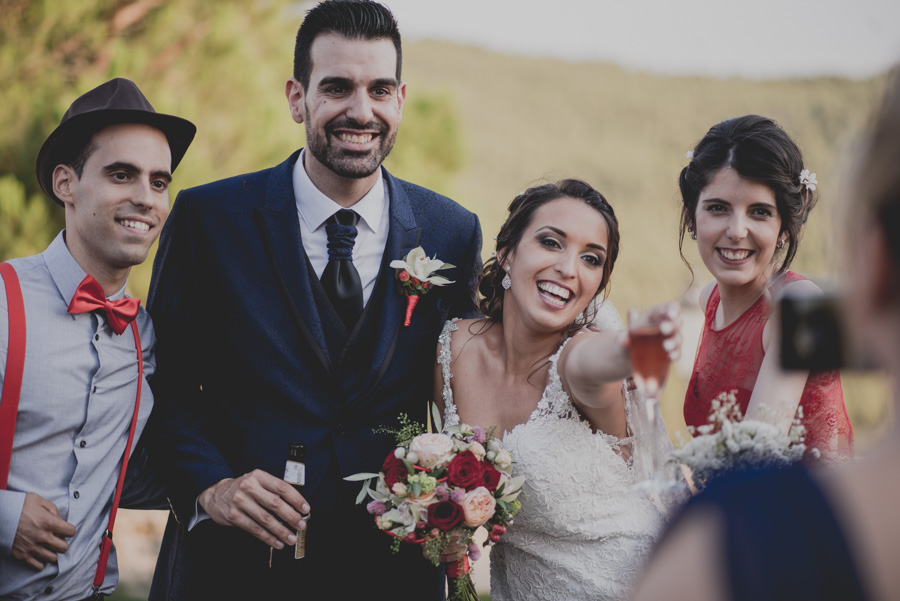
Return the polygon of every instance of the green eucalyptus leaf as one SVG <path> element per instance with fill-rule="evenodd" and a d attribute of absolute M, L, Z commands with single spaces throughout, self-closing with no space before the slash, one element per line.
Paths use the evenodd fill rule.
<path fill-rule="evenodd" d="M 431 403 L 431 408 L 432 418 L 436 428 L 436 432 L 440 432 L 443 430 L 442 425 L 442 421 L 439 409 L 435 403 Z"/>
<path fill-rule="evenodd" d="M 380 475 L 377 473 L 358 473 L 342 478 L 346 481 L 358 481 L 374 479 Z"/>

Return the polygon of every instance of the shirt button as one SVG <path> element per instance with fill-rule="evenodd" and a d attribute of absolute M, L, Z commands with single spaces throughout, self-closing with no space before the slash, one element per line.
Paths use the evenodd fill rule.
<path fill-rule="evenodd" d="M 78 499 L 79 497 L 80 499 L 80 493 L 79 491 L 75 491 L 73 494 L 74 498 Z"/>
<path fill-rule="evenodd" d="M 98 335 L 100 334 L 95 334 L 95 340 L 99 341 L 100 336 Z"/>
<path fill-rule="evenodd" d="M 53 591 L 53 587 L 51 586 L 47 586 L 44 590 L 44 594 L 51 594 Z"/>
<path fill-rule="evenodd" d="M 85 448 L 87 445 L 86 441 L 84 440 L 83 439 L 80 443 L 80 447 L 83 448 Z"/>
<path fill-rule="evenodd" d="M 97 389 L 96 385 L 93 385 L 92 388 L 92 393 L 96 393 Z"/>

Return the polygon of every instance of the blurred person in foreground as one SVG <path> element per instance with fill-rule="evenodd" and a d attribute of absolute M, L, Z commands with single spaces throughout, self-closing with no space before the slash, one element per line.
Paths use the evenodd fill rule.
<path fill-rule="evenodd" d="M 702 601 L 709 599 L 760 600 L 887 600 L 900 598 L 900 572 L 895 567 L 900 548 L 900 519 L 896 518 L 900 501 L 900 412 L 895 409 L 893 426 L 880 445 L 854 463 L 814 471 L 800 465 L 786 470 L 749 473 L 722 480 L 694 499 L 665 536 L 634 599 L 641 601 L 658 599 Z M 859 154 L 852 194 L 847 203 L 848 242 L 844 320 L 852 348 L 865 349 L 866 355 L 894 378 L 894 402 L 900 401 L 900 235 L 900 79 L 895 67 L 882 107 Z"/>
<path fill-rule="evenodd" d="M 126 297 L 126 282 L 132 266 L 143 263 L 169 212 L 169 187 L 173 173 L 193 139 L 196 127 L 182 118 L 157 113 L 133 82 L 118 77 L 101 85 L 75 100 L 43 145 L 37 158 L 37 178 L 44 192 L 65 210 L 65 228 L 42 254 L 4 263 L 0 291 L 0 442 L 0 599 L 21 601 L 26 599 L 79 600 L 112 594 L 118 579 L 116 553 L 110 541 L 125 469 L 132 450 L 150 415 L 154 398 L 146 381 L 155 371 L 155 338 L 150 318 L 137 299 Z"/>
<path fill-rule="evenodd" d="M 359 485 L 341 479 L 357 472 L 377 472 L 394 445 L 393 436 L 375 431 L 397 426 L 400 413 L 418 421 L 425 417 L 431 392 L 437 335 L 447 317 L 475 315 L 473 288 L 480 265 L 481 233 L 477 217 L 447 197 L 391 176 L 381 165 L 396 140 L 407 88 L 401 77 L 401 42 L 395 19 L 384 5 L 365 1 L 327 1 L 309 10 L 297 34 L 293 75 L 284 88 L 293 121 L 305 126 L 307 146 L 272 168 L 219 181 L 180 192 L 160 241 L 148 303 L 159 336 L 159 370 L 153 382 L 159 410 L 151 453 L 169 475 L 175 516 L 169 523 L 151 594 L 152 599 L 351 598 L 386 596 L 402 587 L 414 599 L 437 599 L 443 595 L 441 575 L 412 544 L 396 553 L 363 507 L 355 504 Z M 420 297 L 406 324 L 407 302 L 391 263 L 413 255 L 412 250 L 458 267 L 441 271 L 450 281 Z M 304 443 L 307 474 L 302 495 L 282 479 L 290 444 Z M 305 531 L 306 557 L 294 559 L 297 530 Z"/>

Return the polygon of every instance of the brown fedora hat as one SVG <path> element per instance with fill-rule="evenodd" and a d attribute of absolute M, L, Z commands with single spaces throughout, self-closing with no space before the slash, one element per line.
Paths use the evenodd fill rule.
<path fill-rule="evenodd" d="M 64 115 L 58 127 L 48 136 L 38 155 L 36 166 L 37 179 L 43 191 L 58 204 L 63 204 L 53 193 L 52 174 L 58 164 L 72 161 L 94 134 L 104 128 L 115 124 L 128 123 L 141 123 L 157 128 L 166 135 L 170 148 L 173 173 L 196 134 L 196 125 L 180 117 L 157 113 L 133 81 L 122 78 L 115 78 L 100 85 L 76 99 Z"/>

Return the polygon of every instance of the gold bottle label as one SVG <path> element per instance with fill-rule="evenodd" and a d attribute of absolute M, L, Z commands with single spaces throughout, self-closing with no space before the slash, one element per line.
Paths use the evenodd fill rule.
<path fill-rule="evenodd" d="M 300 530 L 298 529 L 296 533 L 297 537 L 297 541 L 295 545 L 294 554 L 294 559 L 300 559 L 305 557 L 306 553 L 306 529 Z M 308 527 L 308 523 L 309 515 L 301 517 Z"/>

